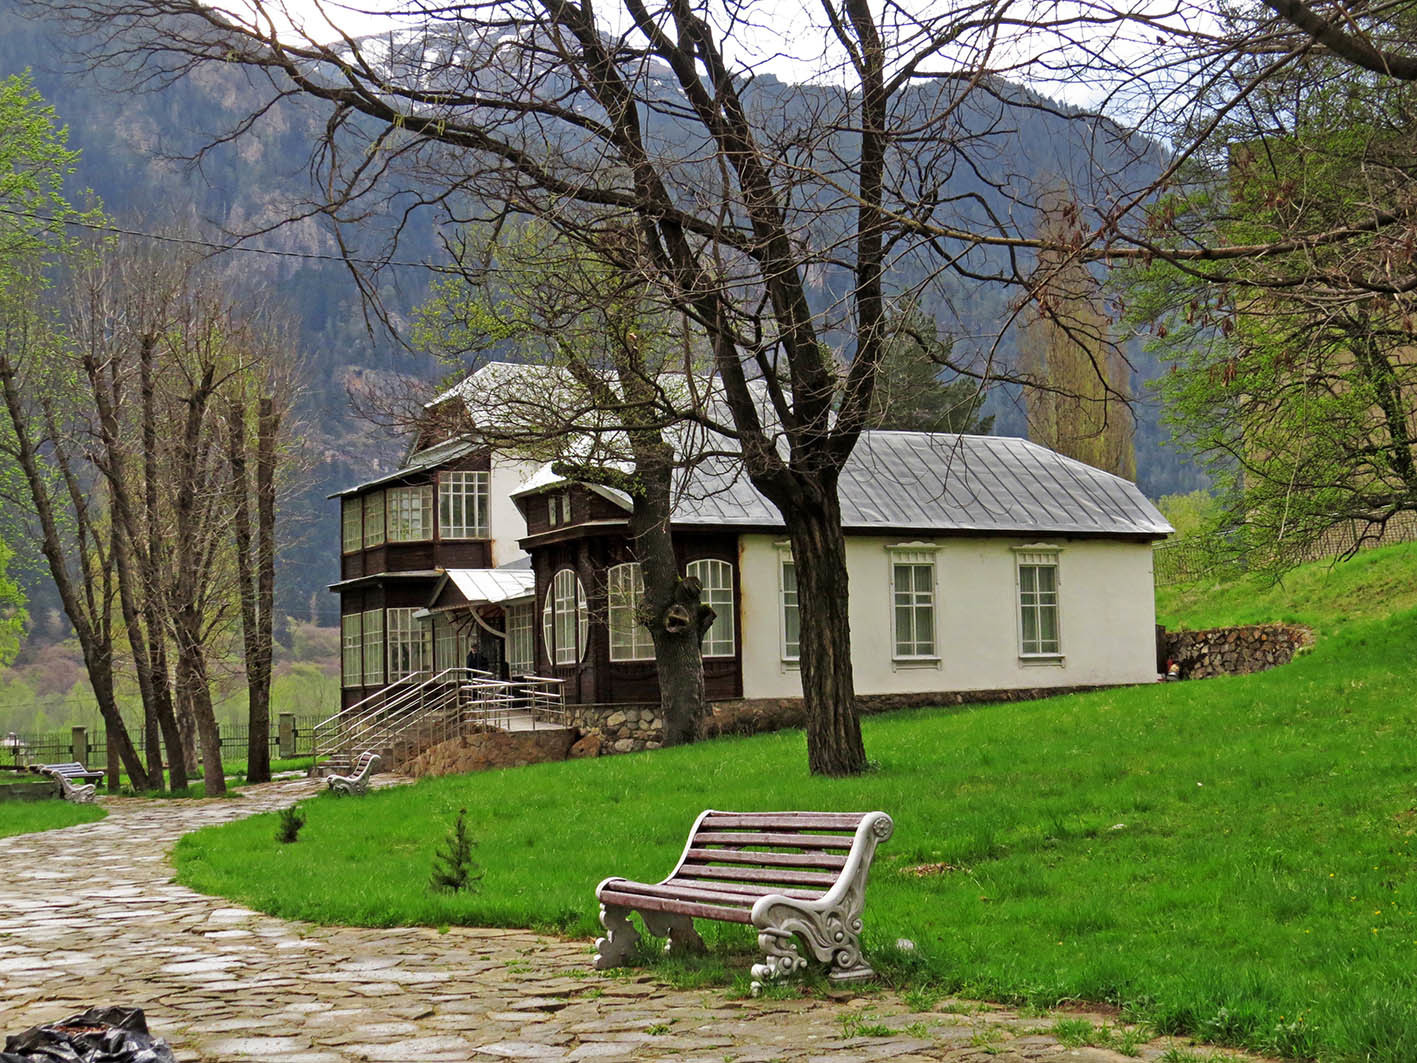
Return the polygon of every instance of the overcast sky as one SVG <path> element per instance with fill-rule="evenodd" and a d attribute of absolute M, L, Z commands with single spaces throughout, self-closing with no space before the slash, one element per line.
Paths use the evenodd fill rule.
<path fill-rule="evenodd" d="M 836 61 L 821 23 L 821 0 L 750 0 L 734 9 L 741 17 L 732 34 L 730 60 L 791 82 L 830 79 Z M 1056 39 L 1020 33 L 991 56 L 994 67 L 1013 68 L 1006 76 L 1048 96 L 1082 107 L 1096 107 L 1116 89 L 1118 82 L 1097 75 L 1060 77 L 1050 74 L 1048 67 L 1079 60 L 1081 49 L 1071 45 L 1064 55 Z M 314 40 L 328 40 L 336 36 L 331 27 L 356 36 L 385 32 L 409 21 L 392 19 L 386 12 L 408 6 L 406 0 L 366 0 L 360 3 L 343 3 L 326 0 L 268 0 L 269 11 L 285 10 L 287 19 Z M 1126 28 L 1106 40 L 1099 29 L 1084 44 L 1106 54 L 1110 68 L 1143 72 L 1155 62 L 1160 47 L 1155 32 Z M 1008 12 L 1023 21 L 1033 12 L 1055 19 L 1089 0 L 1019 0 Z M 1182 11 L 1164 0 L 1116 0 L 1117 4 L 1135 3 L 1135 10 L 1171 11 L 1170 21 L 1186 25 L 1206 16 L 1196 10 Z M 613 1 L 599 6 L 602 17 L 612 17 L 623 9 Z M 244 0 L 216 0 L 216 6 L 241 12 Z M 1108 109 L 1122 119 L 1129 105 L 1121 99 Z M 1029 61 L 1046 56 L 1049 62 Z M 921 0 L 933 5 L 943 0 Z"/>

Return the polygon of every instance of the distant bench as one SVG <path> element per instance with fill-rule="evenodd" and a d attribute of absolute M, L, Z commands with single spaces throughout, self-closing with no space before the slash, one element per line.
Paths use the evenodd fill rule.
<path fill-rule="evenodd" d="M 327 788 L 332 792 L 354 795 L 362 795 L 367 793 L 374 768 L 382 759 L 376 752 L 365 752 L 359 756 L 350 775 L 332 774 L 326 778 Z"/>
<path fill-rule="evenodd" d="M 59 782 L 62 798 L 78 803 L 92 803 L 96 796 L 96 783 L 102 780 L 106 774 L 102 771 L 89 771 L 79 761 L 59 764 L 32 765 L 30 770 L 55 779 Z"/>
<path fill-rule="evenodd" d="M 891 836 L 894 824 L 886 813 L 793 812 L 742 813 L 707 810 L 697 818 L 678 864 L 667 878 L 653 885 L 611 876 L 600 883 L 596 891 L 606 936 L 597 940 L 596 970 L 627 964 L 640 936 L 626 917 L 637 911 L 651 934 L 668 937 L 667 953 L 701 951 L 704 944 L 692 925 L 694 917 L 755 925 L 765 960 L 751 969 L 755 988 L 805 967 L 807 961 L 798 954 L 793 936 L 800 934 L 818 961 L 829 964 L 833 981 L 868 979 L 873 973 L 862 957 L 860 939 L 867 878 L 876 846 Z"/>

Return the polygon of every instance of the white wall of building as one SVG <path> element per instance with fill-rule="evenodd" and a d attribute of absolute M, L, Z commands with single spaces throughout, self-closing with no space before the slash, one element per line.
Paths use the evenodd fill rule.
<path fill-rule="evenodd" d="M 527 535 L 526 525 L 521 513 L 511 499 L 511 494 L 518 489 L 541 467 L 541 463 L 519 460 L 493 453 L 489 483 L 489 530 L 491 537 L 492 568 L 500 567 L 527 556 L 517 543 Z"/>
<path fill-rule="evenodd" d="M 850 535 L 847 539 L 851 629 L 857 694 L 982 690 L 1147 682 L 1155 679 L 1154 596 L 1151 544 L 1091 539 L 1001 537 L 917 539 Z M 785 536 L 753 534 L 740 537 L 741 628 L 745 698 L 795 697 L 801 693 L 798 669 L 782 659 L 779 559 L 784 555 Z M 922 541 L 935 547 L 935 612 L 937 661 L 895 661 L 889 547 Z M 1016 548 L 1042 542 L 1058 548 L 1060 658 L 1047 660 L 1027 659 L 1020 654 Z"/>

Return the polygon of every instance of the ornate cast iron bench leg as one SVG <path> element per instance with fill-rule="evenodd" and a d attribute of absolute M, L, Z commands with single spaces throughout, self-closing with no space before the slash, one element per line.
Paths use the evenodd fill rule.
<path fill-rule="evenodd" d="M 793 934 L 789 931 L 774 929 L 762 929 L 758 936 L 759 945 L 765 954 L 764 962 L 753 965 L 750 972 L 752 977 L 751 990 L 755 996 L 766 983 L 782 980 L 805 968 L 807 962 L 798 952 Z"/>
<path fill-rule="evenodd" d="M 653 911 L 640 911 L 641 916 L 649 933 L 657 937 L 667 938 L 664 952 L 671 955 L 703 954 L 706 950 L 704 942 L 693 926 L 692 918 L 683 914 Z"/>
<path fill-rule="evenodd" d="M 597 956 L 593 965 L 597 971 L 627 965 L 641 936 L 628 920 L 630 909 L 614 905 L 602 904 L 600 908 L 600 922 L 607 932 L 606 936 L 598 938 L 596 942 Z"/>

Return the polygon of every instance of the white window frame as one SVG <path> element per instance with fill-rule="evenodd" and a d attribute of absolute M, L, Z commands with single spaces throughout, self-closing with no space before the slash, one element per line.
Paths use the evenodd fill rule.
<path fill-rule="evenodd" d="M 411 486 L 392 488 L 387 491 L 387 516 L 388 538 L 390 542 L 430 541 L 433 536 L 432 503 L 432 484 Z"/>
<path fill-rule="evenodd" d="M 434 648 L 433 669 L 435 675 L 452 668 L 464 667 L 471 645 L 467 628 L 455 625 L 447 613 L 435 613 L 432 618 L 433 642 Z"/>
<path fill-rule="evenodd" d="M 363 612 L 363 637 L 361 641 L 361 653 L 364 685 L 382 685 L 384 681 L 385 669 L 384 618 L 382 609 L 371 609 Z"/>
<path fill-rule="evenodd" d="M 384 544 L 387 540 L 385 492 L 381 490 L 363 496 L 363 545 L 366 549 Z"/>
<path fill-rule="evenodd" d="M 547 499 L 548 525 L 554 527 L 559 523 L 558 516 L 558 496 L 554 494 L 548 494 Z"/>
<path fill-rule="evenodd" d="M 363 509 L 362 500 L 358 495 L 342 499 L 342 553 L 346 554 L 358 552 L 364 548 L 363 533 Z"/>
<path fill-rule="evenodd" d="M 938 576 L 936 562 L 937 547 L 933 543 L 913 542 L 887 546 L 888 569 L 887 579 L 890 602 L 890 619 L 892 658 L 895 663 L 939 664 L 939 643 Z M 902 607 L 909 609 L 914 620 L 918 620 L 921 609 L 929 608 L 929 637 L 927 646 L 917 630 L 909 648 L 914 652 L 902 652 L 902 640 L 899 628 L 899 611 Z M 903 589 L 897 585 L 897 566 L 906 566 L 913 570 L 929 568 L 928 590 L 923 592 L 913 584 L 910 588 Z M 902 601 L 903 594 L 908 600 Z"/>
<path fill-rule="evenodd" d="M 638 607 L 645 597 L 641 565 L 637 562 L 628 562 L 610 567 L 606 574 L 608 605 L 609 659 L 614 662 L 651 661 L 656 658 L 651 633 L 639 620 Z"/>
<path fill-rule="evenodd" d="M 485 471 L 446 471 L 439 474 L 438 490 L 439 502 L 439 534 L 441 539 L 487 539 L 488 534 L 489 474 Z"/>
<path fill-rule="evenodd" d="M 534 604 L 527 602 L 504 606 L 506 658 L 511 674 L 516 675 L 530 674 L 535 671 Z"/>
<path fill-rule="evenodd" d="M 358 687 L 363 685 L 361 613 L 344 613 L 341 617 L 341 683 L 344 688 Z"/>
<path fill-rule="evenodd" d="M 777 562 L 778 578 L 778 608 L 780 659 L 785 667 L 797 667 L 800 661 L 800 641 L 801 623 L 795 563 L 790 549 L 780 545 Z M 787 617 L 790 609 L 796 616 L 798 637 L 794 649 L 788 638 Z M 792 589 L 787 588 L 787 571 L 790 567 L 792 571 Z"/>
<path fill-rule="evenodd" d="M 1026 663 L 1062 663 L 1065 657 L 1061 635 L 1061 592 L 1062 586 L 1060 557 L 1062 548 L 1052 544 L 1038 543 L 1013 548 L 1015 559 L 1015 598 L 1019 658 Z M 1025 636 L 1025 611 L 1034 610 L 1036 618 L 1041 617 L 1043 609 L 1052 607 L 1055 637 L 1053 649 L 1042 649 L 1045 644 L 1041 637 L 1034 639 L 1034 648 L 1030 648 Z M 1048 592 L 1024 592 L 1024 568 L 1051 568 L 1053 572 L 1052 602 L 1025 602 L 1025 593 L 1037 596 Z M 1035 621 L 1035 632 L 1042 630 Z"/>
<path fill-rule="evenodd" d="M 715 558 L 700 558 L 689 562 L 685 569 L 686 576 L 696 576 L 704 589 L 700 600 L 715 609 L 716 616 L 702 642 L 702 657 L 733 657 L 736 649 L 736 624 L 733 567 L 729 562 Z"/>
<path fill-rule="evenodd" d="M 431 626 L 414 619 L 413 614 L 419 610 L 413 607 L 405 608 L 390 608 L 386 610 L 388 665 L 388 683 L 416 680 L 425 676 L 431 654 Z"/>
<path fill-rule="evenodd" d="M 554 665 L 573 665 L 578 663 L 584 655 L 588 644 L 589 622 L 587 601 L 583 584 L 573 568 L 564 567 L 556 571 L 547 589 L 543 607 L 543 639 L 548 661 Z"/>

